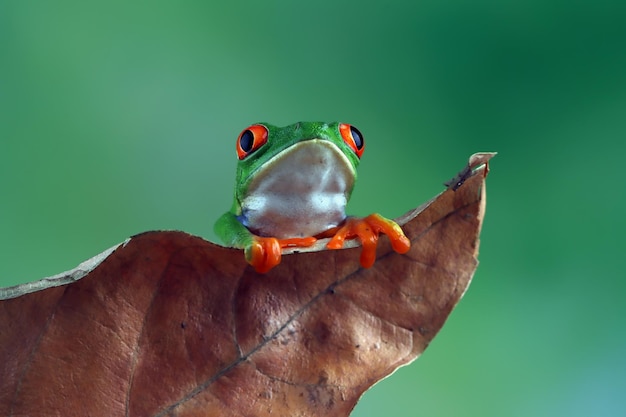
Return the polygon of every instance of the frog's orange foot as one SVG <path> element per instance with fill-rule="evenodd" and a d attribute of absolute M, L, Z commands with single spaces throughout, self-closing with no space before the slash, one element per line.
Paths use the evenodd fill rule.
<path fill-rule="evenodd" d="M 245 257 L 247 262 L 254 267 L 258 273 L 266 273 L 279 264 L 281 260 L 282 249 L 289 247 L 304 247 L 313 245 L 317 239 L 313 237 L 279 239 L 272 237 L 266 237 L 254 236 L 252 243 L 245 248 Z"/>
<path fill-rule="evenodd" d="M 376 250 L 379 233 L 385 233 L 389 238 L 393 249 L 398 253 L 402 254 L 407 252 L 410 248 L 410 242 L 400 227 L 393 221 L 385 218 L 377 214 L 372 214 L 364 218 L 359 218 L 349 217 L 338 229 L 326 246 L 330 249 L 342 249 L 345 239 L 358 238 L 363 248 L 360 259 L 361 265 L 366 268 L 370 267 L 374 264 L 376 257 Z"/>

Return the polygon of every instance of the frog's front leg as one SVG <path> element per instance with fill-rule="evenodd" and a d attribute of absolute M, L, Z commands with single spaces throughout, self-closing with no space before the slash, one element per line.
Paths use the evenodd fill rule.
<path fill-rule="evenodd" d="M 368 268 L 372 266 L 376 259 L 376 250 L 379 233 L 384 233 L 389 237 L 392 247 L 397 253 L 404 254 L 410 249 L 410 242 L 398 224 L 375 213 L 364 218 L 348 217 L 343 224 L 332 230 L 333 236 L 326 246 L 330 249 L 342 249 L 345 239 L 358 238 L 363 248 L 361 253 L 360 262 L 363 267 Z"/>
<path fill-rule="evenodd" d="M 298 238 L 280 239 L 273 237 L 263 237 L 252 234 L 252 240 L 251 244 L 244 247 L 246 261 L 255 268 L 256 272 L 261 273 L 266 273 L 279 264 L 282 256 L 282 249 L 289 247 L 307 247 L 313 245 L 317 239 L 313 237 Z"/>
<path fill-rule="evenodd" d="M 269 271 L 280 263 L 282 254 L 282 249 L 289 247 L 305 247 L 313 245 L 318 240 L 314 237 L 294 238 L 280 239 L 273 237 L 263 237 L 254 234 L 241 223 L 233 213 L 228 212 L 219 218 L 215 225 L 215 231 L 218 235 L 227 245 L 244 249 L 245 258 L 248 263 L 254 267 L 257 272 L 261 273 L 265 273 Z"/>

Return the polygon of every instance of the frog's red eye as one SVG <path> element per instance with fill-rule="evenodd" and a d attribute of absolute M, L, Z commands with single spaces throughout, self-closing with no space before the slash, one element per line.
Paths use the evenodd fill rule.
<path fill-rule="evenodd" d="M 339 129 L 342 137 L 345 143 L 354 151 L 358 158 L 360 158 L 364 151 L 365 145 L 361 132 L 353 126 L 346 124 L 339 124 Z"/>
<path fill-rule="evenodd" d="M 237 140 L 237 153 L 239 160 L 242 160 L 252 153 L 254 152 L 267 142 L 268 136 L 268 130 L 264 125 L 256 124 L 258 125 L 253 125 L 241 132 Z"/>

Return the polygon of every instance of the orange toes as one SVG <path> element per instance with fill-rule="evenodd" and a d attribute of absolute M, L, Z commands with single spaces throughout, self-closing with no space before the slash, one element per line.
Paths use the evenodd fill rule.
<path fill-rule="evenodd" d="M 266 273 L 281 262 L 281 247 L 278 239 L 269 237 L 261 237 L 255 236 L 251 245 L 245 248 L 245 256 L 248 263 L 253 266 L 258 273 Z"/>
<path fill-rule="evenodd" d="M 248 263 L 253 266 L 258 273 L 267 273 L 281 262 L 282 249 L 289 247 L 305 247 L 313 245 L 317 239 L 312 237 L 281 239 L 270 237 L 266 237 L 254 236 L 251 244 L 245 248 L 245 256 Z"/>
<path fill-rule="evenodd" d="M 388 236 L 395 252 L 402 254 L 406 253 L 410 248 L 410 240 L 407 238 L 399 225 L 393 221 L 385 218 L 378 214 L 373 214 L 363 219 L 367 221 L 378 233 L 382 232 Z"/>
<path fill-rule="evenodd" d="M 360 262 L 364 268 L 369 268 L 375 263 L 378 238 L 381 233 L 386 234 L 389 238 L 394 251 L 401 254 L 406 253 L 410 248 L 410 242 L 400 227 L 393 221 L 376 214 L 372 214 L 364 218 L 348 217 L 342 225 L 331 229 L 317 236 L 318 238 L 331 237 L 326 247 L 330 249 L 338 249 L 342 248 L 346 239 L 358 238 L 362 246 Z M 269 237 L 254 236 L 250 245 L 244 249 L 247 262 L 253 266 L 258 273 L 265 273 L 269 271 L 280 263 L 283 248 L 306 247 L 313 245 L 316 241 L 316 237 L 309 237 L 280 239 Z"/>
<path fill-rule="evenodd" d="M 341 249 L 346 239 L 358 238 L 363 248 L 361 253 L 360 262 L 363 267 L 368 268 L 372 266 L 376 259 L 376 251 L 379 233 L 387 234 L 394 250 L 395 251 L 402 254 L 407 252 L 410 248 L 410 242 L 401 229 L 396 223 L 377 214 L 373 214 L 364 218 L 347 218 L 343 225 L 339 227 L 327 245 L 328 249 Z"/>

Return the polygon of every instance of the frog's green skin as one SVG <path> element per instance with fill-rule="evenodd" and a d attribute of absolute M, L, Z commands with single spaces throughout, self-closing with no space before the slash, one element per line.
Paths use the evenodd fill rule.
<path fill-rule="evenodd" d="M 230 211 L 221 216 L 215 224 L 215 232 L 228 245 L 245 249 L 254 242 L 254 235 L 281 238 L 314 236 L 342 223 L 346 219 L 345 208 L 353 189 L 357 177 L 356 170 L 359 163 L 359 156 L 344 140 L 340 131 L 341 123 L 301 122 L 285 127 L 278 127 L 263 123 L 257 124 L 267 127 L 267 143 L 238 162 L 234 200 Z"/>

